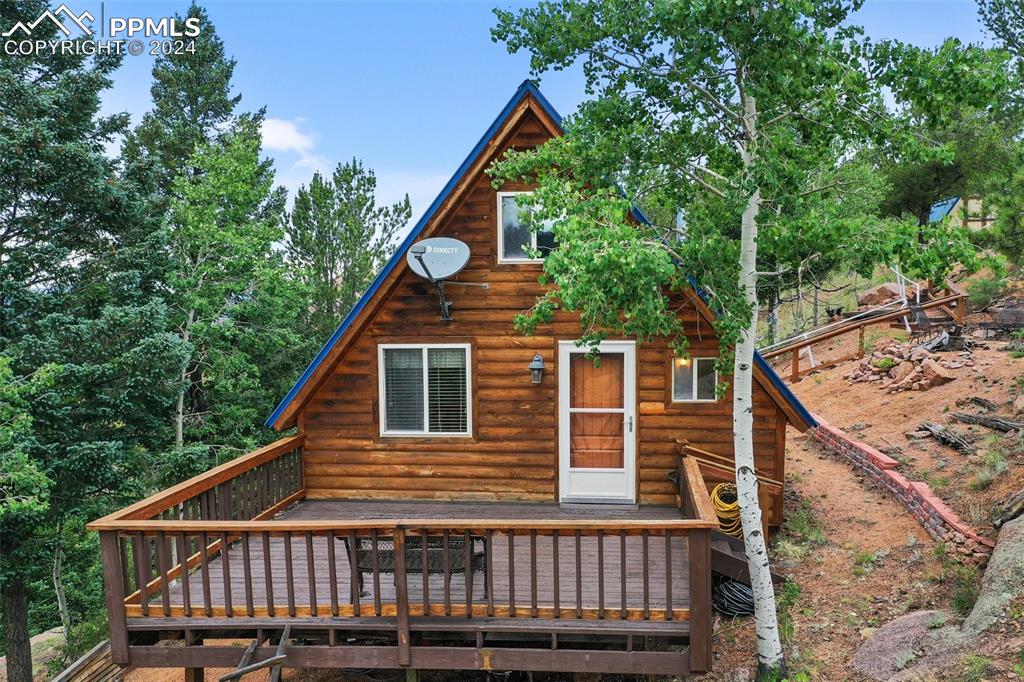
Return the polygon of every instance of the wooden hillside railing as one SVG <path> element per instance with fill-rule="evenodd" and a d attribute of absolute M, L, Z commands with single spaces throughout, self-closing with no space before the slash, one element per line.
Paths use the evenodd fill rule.
<path fill-rule="evenodd" d="M 274 513 L 302 497 L 301 436 L 280 441 L 90 524 L 100 533 L 113 657 L 121 665 L 129 662 L 129 630 L 235 627 L 271 628 L 293 622 L 305 628 L 326 629 L 331 638 L 352 618 L 352 629 L 390 630 L 396 635 L 399 665 L 409 665 L 411 631 L 459 631 L 474 623 L 509 632 L 542 633 L 690 634 L 689 670 L 708 670 L 711 658 L 710 531 L 718 526 L 696 459 L 680 458 L 680 519 L 509 520 L 505 519 L 405 519 L 273 520 Z M 145 657 L 144 647 L 134 647 L 133 665 Z"/>
<path fill-rule="evenodd" d="M 929 287 L 930 300 L 910 307 L 902 307 L 876 315 L 857 317 L 804 333 L 769 347 L 761 352 L 762 357 L 767 360 L 790 353 L 790 380 L 795 382 L 803 375 L 815 370 L 827 368 L 863 356 L 865 329 L 870 326 L 911 317 L 915 314 L 913 309 L 928 310 L 937 308 L 952 319 L 957 326 L 963 324 L 966 301 L 966 293 L 954 283 L 948 281 L 942 289 Z M 800 351 L 808 347 L 855 331 L 859 334 L 857 350 L 846 356 L 809 367 L 800 367 Z"/>

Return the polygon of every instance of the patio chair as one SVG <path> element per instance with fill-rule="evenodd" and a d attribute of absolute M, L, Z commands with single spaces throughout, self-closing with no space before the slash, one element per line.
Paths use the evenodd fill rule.
<path fill-rule="evenodd" d="M 424 564 L 423 536 L 407 536 L 405 542 L 405 569 L 407 574 L 421 574 L 425 571 L 432 575 L 443 575 L 445 571 L 445 551 L 444 538 L 440 536 L 428 536 L 426 548 L 426 568 Z M 357 585 L 361 596 L 366 594 L 363 573 L 372 574 L 374 566 L 374 542 L 372 537 L 358 537 L 355 541 L 355 560 L 357 572 Z M 452 575 L 459 573 L 463 574 L 467 571 L 466 537 L 460 535 L 448 537 L 447 552 L 448 571 L 447 582 L 450 589 Z M 397 565 L 393 539 L 389 535 L 377 538 L 377 566 L 379 573 L 394 573 Z M 470 538 L 471 545 L 468 570 L 483 572 L 484 597 L 487 589 L 487 570 L 486 543 L 481 538 Z M 339 537 L 345 545 L 347 558 L 352 555 L 348 537 Z"/>

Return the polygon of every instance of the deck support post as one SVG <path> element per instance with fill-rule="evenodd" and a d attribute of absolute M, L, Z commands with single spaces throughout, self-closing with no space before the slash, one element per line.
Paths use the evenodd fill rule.
<path fill-rule="evenodd" d="M 111 659 L 118 665 L 125 666 L 130 663 L 125 606 L 125 595 L 123 575 L 125 569 L 122 565 L 118 544 L 118 536 L 116 531 L 102 531 L 100 535 L 101 554 L 105 587 L 105 596 L 110 635 Z"/>
<path fill-rule="evenodd" d="M 410 668 L 405 668 L 405 682 L 419 682 L 420 678 L 420 672 L 418 669 Z"/>
<path fill-rule="evenodd" d="M 712 611 L 710 529 L 695 529 L 688 532 L 690 615 L 690 634 L 689 663 L 691 672 L 705 672 L 710 670 L 712 659 L 712 639 L 713 617 Z"/>
<path fill-rule="evenodd" d="M 205 674 L 205 669 L 200 667 L 198 668 L 192 668 L 186 667 L 184 670 L 184 682 L 204 682 Z M 197 646 L 201 647 L 204 641 L 194 631 L 186 630 L 184 634 L 185 646 Z"/>

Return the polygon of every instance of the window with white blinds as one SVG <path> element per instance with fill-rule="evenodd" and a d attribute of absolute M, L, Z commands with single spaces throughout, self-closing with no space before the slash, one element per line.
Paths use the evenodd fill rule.
<path fill-rule="evenodd" d="M 383 435 L 470 435 L 469 377 L 469 344 L 399 345 L 379 346 L 380 377 L 381 431 Z"/>

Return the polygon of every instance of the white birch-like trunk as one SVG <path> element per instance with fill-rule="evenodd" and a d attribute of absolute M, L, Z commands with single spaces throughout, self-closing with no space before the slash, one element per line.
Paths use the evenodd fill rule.
<path fill-rule="evenodd" d="M 175 445 L 177 449 L 182 449 L 183 444 L 184 405 L 185 393 L 187 391 L 188 369 L 190 360 L 187 359 L 182 367 L 181 374 L 181 386 L 177 396 L 174 419 L 175 423 Z M 190 310 L 187 316 L 181 335 L 183 341 L 187 343 L 190 341 L 190 329 L 195 317 L 195 310 Z"/>
<path fill-rule="evenodd" d="M 63 540 L 59 537 L 54 555 L 54 560 L 52 568 L 52 579 L 57 601 L 58 611 L 65 637 L 66 655 L 70 661 L 75 657 L 75 648 L 72 639 L 72 622 L 62 578 L 63 556 Z M 62 529 L 58 526 L 58 536 L 62 533 Z"/>
<path fill-rule="evenodd" d="M 733 412 L 736 482 L 745 548 L 754 600 L 759 668 L 759 672 L 780 671 L 784 666 L 774 594 L 758 496 L 758 483 L 755 472 L 753 441 L 753 403 L 752 398 L 753 370 L 758 316 L 757 285 L 757 221 L 761 199 L 759 190 L 755 190 L 749 197 L 742 216 L 739 285 L 751 310 L 750 322 L 742 331 L 735 352 L 733 384 Z M 757 113 L 755 99 L 741 95 L 748 137 L 742 145 L 743 166 L 748 170 L 755 163 L 755 152 L 752 142 L 755 135 Z"/>

